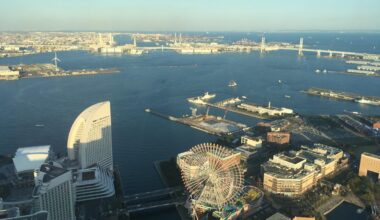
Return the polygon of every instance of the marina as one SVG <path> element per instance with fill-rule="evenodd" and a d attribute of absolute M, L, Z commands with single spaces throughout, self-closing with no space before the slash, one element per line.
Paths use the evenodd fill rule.
<path fill-rule="evenodd" d="M 336 99 L 339 100 L 350 101 L 362 104 L 365 104 L 379 106 L 380 104 L 380 97 L 370 96 L 364 96 L 352 93 L 342 92 L 325 89 L 319 88 L 309 88 L 308 90 L 304 91 L 303 92 L 310 95 L 318 96 Z"/>

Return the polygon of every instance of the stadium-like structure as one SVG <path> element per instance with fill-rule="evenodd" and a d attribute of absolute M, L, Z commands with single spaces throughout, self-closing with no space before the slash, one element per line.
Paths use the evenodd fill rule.
<path fill-rule="evenodd" d="M 204 143 L 193 147 L 189 151 L 182 153 L 177 156 L 177 163 L 181 171 L 183 181 L 186 188 L 190 194 L 194 204 L 214 209 L 221 210 L 226 204 L 234 201 L 240 193 L 243 187 L 243 177 L 242 170 L 240 166 L 240 154 L 219 145 L 210 143 Z"/>

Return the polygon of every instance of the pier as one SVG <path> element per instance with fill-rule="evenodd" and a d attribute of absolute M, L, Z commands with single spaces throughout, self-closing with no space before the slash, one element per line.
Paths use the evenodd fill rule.
<path fill-rule="evenodd" d="M 146 109 L 145 111 L 159 117 L 172 121 L 183 124 L 206 133 L 218 136 L 232 135 L 236 133 L 244 131 L 250 128 L 244 124 L 228 120 L 219 116 L 209 115 L 208 112 L 204 115 L 196 115 L 196 111 L 190 116 L 179 118 L 167 115 L 162 114 L 151 110 L 152 109 Z"/>
<path fill-rule="evenodd" d="M 319 88 L 309 88 L 309 89 L 305 91 L 301 91 L 303 92 L 310 95 L 325 97 L 330 98 L 341 100 L 348 101 L 356 102 L 362 104 L 376 105 L 379 106 L 380 104 L 380 97 L 370 96 L 364 96 L 352 93 L 342 92 Z"/>

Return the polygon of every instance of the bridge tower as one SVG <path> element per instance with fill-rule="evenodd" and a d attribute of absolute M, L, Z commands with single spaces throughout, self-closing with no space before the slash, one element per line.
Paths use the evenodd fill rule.
<path fill-rule="evenodd" d="M 134 36 L 133 39 L 133 43 L 134 47 L 137 47 L 136 36 Z"/>
<path fill-rule="evenodd" d="M 331 58 L 333 55 L 332 51 L 329 50 L 329 57 Z"/>
<path fill-rule="evenodd" d="M 175 32 L 174 39 L 174 43 L 176 46 L 177 42 L 177 34 Z"/>
<path fill-rule="evenodd" d="M 112 33 L 109 33 L 109 44 L 110 46 L 114 45 L 114 39 Z"/>
<path fill-rule="evenodd" d="M 321 51 L 319 50 L 317 50 L 317 57 L 320 57 L 321 55 Z"/>
<path fill-rule="evenodd" d="M 341 53 L 341 57 L 344 58 L 345 57 L 345 53 L 343 53 L 345 52 Z"/>
<path fill-rule="evenodd" d="M 303 47 L 303 39 L 301 36 L 298 49 L 298 55 L 301 56 L 304 54 L 302 53 Z"/>
<path fill-rule="evenodd" d="M 179 38 L 179 44 L 182 44 L 182 33 L 180 33 Z"/>
<path fill-rule="evenodd" d="M 102 36 L 101 32 L 100 34 L 99 32 L 98 37 L 99 43 L 98 41 L 99 45 L 101 45 L 103 44 Z"/>
<path fill-rule="evenodd" d="M 265 50 L 265 38 L 263 35 L 261 39 L 260 53 L 263 53 Z"/>

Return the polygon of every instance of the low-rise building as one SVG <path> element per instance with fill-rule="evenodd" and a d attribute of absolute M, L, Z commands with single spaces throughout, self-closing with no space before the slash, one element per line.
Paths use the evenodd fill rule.
<path fill-rule="evenodd" d="M 242 145 L 246 145 L 254 147 L 261 147 L 262 145 L 262 140 L 260 138 L 256 138 L 245 135 L 241 137 L 241 143 Z"/>
<path fill-rule="evenodd" d="M 257 104 L 242 103 L 236 106 L 239 108 L 247 111 L 254 112 L 259 114 L 262 115 L 266 114 L 270 116 L 280 116 L 292 114 L 294 113 L 292 109 L 286 108 L 279 108 L 271 107 L 270 103 L 268 106 L 268 107 L 256 105 Z"/>
<path fill-rule="evenodd" d="M 292 219 L 288 217 L 281 213 L 277 212 L 271 216 L 265 219 L 268 220 L 290 220 Z"/>
<path fill-rule="evenodd" d="M 373 154 L 365 152 L 361 154 L 361 156 L 359 170 L 359 176 L 366 176 L 370 173 L 372 173 L 378 176 L 378 179 L 380 179 L 380 156 L 378 155 Z"/>
<path fill-rule="evenodd" d="M 315 220 L 315 217 L 304 217 L 296 216 L 292 219 L 295 220 Z"/>
<path fill-rule="evenodd" d="M 45 163 L 53 157 L 53 153 L 50 149 L 50 145 L 45 145 L 41 146 L 37 146 L 18 148 L 13 158 L 13 162 L 16 170 L 17 175 L 23 174 L 32 173 L 36 170 L 40 169 L 41 165 Z"/>
<path fill-rule="evenodd" d="M 241 158 L 242 160 L 246 160 L 258 152 L 258 151 L 262 146 L 262 139 L 260 138 L 256 138 L 248 136 L 242 136 L 241 139 L 241 144 L 243 144 L 235 149 L 235 150 L 241 153 Z"/>
<path fill-rule="evenodd" d="M 373 123 L 373 128 L 376 129 L 380 129 L 380 121 Z"/>
<path fill-rule="evenodd" d="M 302 146 L 300 150 L 285 152 L 274 155 L 272 159 L 262 165 L 263 181 L 264 189 L 270 192 L 290 196 L 299 196 L 314 186 L 320 179 L 337 171 L 341 162 L 344 156 L 343 151 L 337 148 L 332 147 L 320 144 L 316 144 L 312 147 Z"/>
<path fill-rule="evenodd" d="M 267 142 L 270 143 L 281 145 L 285 145 L 290 143 L 290 133 L 288 132 L 268 132 L 267 135 Z"/>

